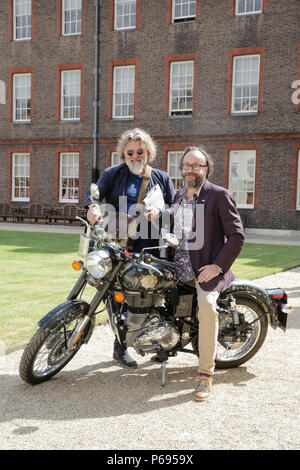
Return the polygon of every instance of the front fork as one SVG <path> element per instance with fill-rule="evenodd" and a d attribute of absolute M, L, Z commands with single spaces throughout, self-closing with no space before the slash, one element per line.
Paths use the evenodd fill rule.
<path fill-rule="evenodd" d="M 78 324 L 74 330 L 72 334 L 67 343 L 67 348 L 70 349 L 75 346 L 82 335 L 88 323 L 91 319 L 99 305 L 102 300 L 107 292 L 111 284 L 123 264 L 120 260 L 113 270 L 108 280 L 97 279 L 94 286 L 97 290 L 96 294 L 89 305 L 89 309 L 86 314 Z M 67 297 L 67 300 L 73 300 L 77 298 L 79 294 L 82 290 L 86 283 L 89 275 L 88 271 L 84 269 L 81 275 Z M 90 337 L 90 334 L 87 336 Z"/>

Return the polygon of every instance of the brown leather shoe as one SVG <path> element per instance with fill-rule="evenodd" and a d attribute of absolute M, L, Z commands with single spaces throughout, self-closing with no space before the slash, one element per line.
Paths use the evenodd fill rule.
<path fill-rule="evenodd" d="M 200 375 L 197 380 L 197 384 L 196 388 L 195 399 L 197 401 L 203 401 L 208 400 L 211 398 L 212 390 L 212 377 L 204 376 L 205 375 Z"/>

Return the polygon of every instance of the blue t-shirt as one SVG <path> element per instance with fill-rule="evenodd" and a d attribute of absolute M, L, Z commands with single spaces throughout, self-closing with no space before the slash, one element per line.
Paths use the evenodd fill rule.
<path fill-rule="evenodd" d="M 134 203 L 134 206 L 137 202 L 140 189 L 142 182 L 142 176 L 131 174 L 133 173 L 129 172 L 128 175 L 127 185 L 125 195 L 126 193 L 127 199 L 127 212 L 128 214 L 130 208 Z M 131 213 L 131 215 L 135 215 L 133 214 Z"/>

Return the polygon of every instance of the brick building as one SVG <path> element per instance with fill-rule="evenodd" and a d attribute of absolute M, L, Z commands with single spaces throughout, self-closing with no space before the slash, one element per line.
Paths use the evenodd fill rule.
<path fill-rule="evenodd" d="M 7 201 L 19 207 L 37 201 L 53 207 L 68 203 L 83 204 L 84 196 L 93 178 L 116 159 L 114 153 L 118 136 L 127 128 L 142 127 L 154 137 L 158 145 L 156 166 L 169 172 L 177 186 L 180 182 L 177 163 L 183 149 L 190 144 L 204 147 L 214 157 L 215 169 L 211 181 L 230 188 L 246 218 L 247 227 L 300 230 L 300 15 L 299 0 L 282 1 L 274 0 L 80 0 L 8 0 L 0 2 L 0 50 L 2 59 L 0 65 L 0 201 Z"/>

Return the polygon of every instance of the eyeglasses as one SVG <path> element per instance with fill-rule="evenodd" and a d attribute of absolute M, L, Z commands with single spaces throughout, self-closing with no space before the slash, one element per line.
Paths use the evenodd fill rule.
<path fill-rule="evenodd" d="M 127 155 L 129 156 L 133 156 L 135 152 L 137 155 L 143 155 L 144 151 L 144 149 L 140 148 L 142 149 L 138 149 L 136 152 L 134 150 L 130 150 L 130 149 L 126 151 Z"/>
<path fill-rule="evenodd" d="M 191 168 L 196 171 L 200 170 L 202 167 L 206 167 L 209 165 L 205 164 L 207 165 L 199 164 L 191 164 L 185 163 L 181 165 L 180 168 L 184 170 L 189 170 L 187 169 Z"/>

